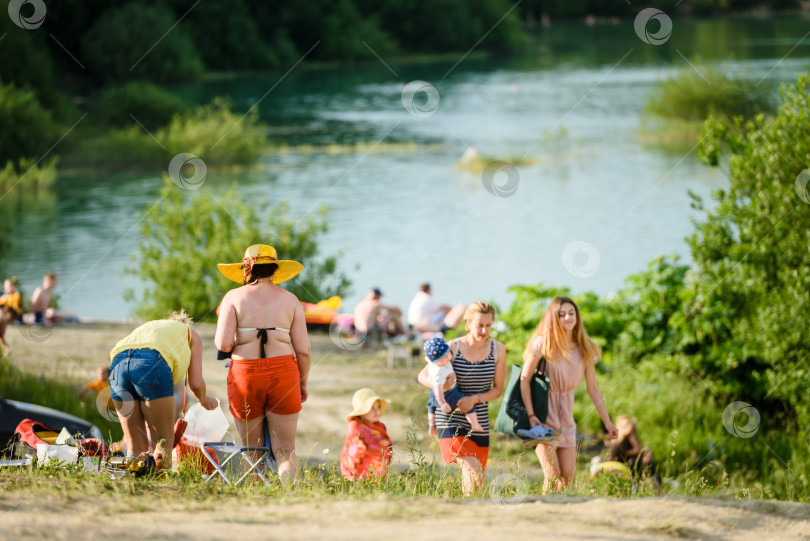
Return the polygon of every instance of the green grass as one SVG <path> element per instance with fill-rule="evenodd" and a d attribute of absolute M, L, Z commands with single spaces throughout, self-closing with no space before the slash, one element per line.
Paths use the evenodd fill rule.
<path fill-rule="evenodd" d="M 128 496 L 146 496 L 193 502 L 218 502 L 223 499 L 232 502 L 248 502 L 256 498 L 298 502 L 339 499 L 358 499 L 362 500 L 422 498 L 458 500 L 463 498 L 458 468 L 428 461 L 409 465 L 407 469 L 391 471 L 385 478 L 353 482 L 343 479 L 336 463 L 320 464 L 305 464 L 299 473 L 296 487 L 290 489 L 271 476 L 269 487 L 256 479 L 236 488 L 219 481 L 205 482 L 196 470 L 185 468 L 168 474 L 166 478 L 127 478 L 113 482 L 103 475 L 94 475 L 69 466 L 48 466 L 15 470 L 0 470 L 0 483 L 6 491 L 57 491 L 68 494 L 105 494 L 111 492 Z M 594 479 L 582 474 L 563 494 L 576 497 L 643 498 L 662 495 L 686 497 L 717 497 L 737 500 L 750 499 L 772 499 L 774 495 L 766 491 L 732 489 L 731 485 L 742 480 L 727 475 L 726 481 L 718 484 L 711 479 L 716 474 L 706 471 L 710 468 L 683 475 L 664 484 L 661 492 L 650 482 L 605 474 Z M 542 477 L 512 462 L 511 469 L 490 469 L 484 489 L 471 498 L 499 502 L 521 502 L 542 494 Z M 132 505 L 142 505 L 143 502 L 132 501 Z"/>

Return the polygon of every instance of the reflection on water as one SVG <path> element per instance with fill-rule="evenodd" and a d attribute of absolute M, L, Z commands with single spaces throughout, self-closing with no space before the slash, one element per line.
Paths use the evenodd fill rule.
<path fill-rule="evenodd" d="M 387 301 L 405 306 L 421 282 L 431 280 L 436 297 L 451 303 L 493 298 L 504 307 L 510 299 L 505 289 L 511 284 L 541 282 L 606 293 L 616 290 L 628 274 L 641 270 L 655 256 L 674 252 L 689 256 L 683 238 L 691 232 L 688 189 L 706 197 L 726 182 L 719 172 L 700 165 L 693 147 L 667 151 L 643 145 L 638 134 L 645 101 L 657 82 L 673 74 L 672 65 L 700 55 L 704 61 L 734 58 L 724 69 L 747 76 L 788 82 L 810 66 L 804 41 L 790 51 L 808 29 L 802 20 L 734 20 L 712 21 L 676 20 L 671 40 L 658 48 L 638 41 L 628 20 L 617 26 L 554 25 L 539 37 L 533 53 L 515 59 L 487 60 L 470 57 L 444 77 L 455 61 L 391 66 L 397 77 L 380 64 L 350 70 L 294 71 L 260 102 L 261 117 L 271 125 L 271 138 L 291 144 L 410 142 L 431 145 L 429 151 L 379 148 L 353 154 L 284 154 L 265 157 L 257 170 L 239 174 L 209 173 L 204 189 L 225 189 L 237 181 L 239 194 L 260 204 L 289 200 L 292 216 L 300 216 L 328 204 L 330 231 L 321 241 L 325 253 L 342 252 L 342 267 L 354 281 L 354 292 L 347 300 L 347 310 L 372 286 L 382 287 Z M 63 306 L 83 316 L 122 319 L 132 311 L 120 298 L 124 287 L 139 287 L 136 279 L 121 272 L 137 251 L 139 232 L 138 215 L 157 198 L 161 183 L 158 172 L 151 176 L 60 178 L 49 204 L 0 201 L 2 212 L 16 210 L 15 247 L 2 269 L 18 274 L 29 294 L 47 270 L 58 272 Z M 479 173 L 461 171 L 457 161 L 470 146 L 484 155 L 503 159 L 531 157 L 531 164 L 515 167 L 520 178 L 513 196 L 498 197 L 486 189 Z M 174 89 L 192 101 L 204 102 L 214 95 L 228 94 L 242 110 L 257 102 L 280 78 L 274 75 L 179 86 Z M 406 82 L 419 79 L 432 83 L 441 98 L 435 115 L 422 117 L 410 115 L 402 106 L 401 93 Z M 222 254 L 222 261 L 237 261 L 242 254 Z"/>

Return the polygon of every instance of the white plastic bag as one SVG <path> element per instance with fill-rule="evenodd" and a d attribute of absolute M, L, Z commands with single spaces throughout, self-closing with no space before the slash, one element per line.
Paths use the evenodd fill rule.
<path fill-rule="evenodd" d="M 188 424 L 183 437 L 192 445 L 197 446 L 205 442 L 219 442 L 227 431 L 229 427 L 229 423 L 222 410 L 218 407 L 210 411 L 203 408 L 201 404 L 197 403 L 189 408 L 184 417 Z"/>
<path fill-rule="evenodd" d="M 65 462 L 69 464 L 74 464 L 78 463 L 78 458 L 79 448 L 68 445 L 59 445 L 37 444 L 37 460 L 38 464 L 43 465 L 53 460 L 60 462 Z"/>

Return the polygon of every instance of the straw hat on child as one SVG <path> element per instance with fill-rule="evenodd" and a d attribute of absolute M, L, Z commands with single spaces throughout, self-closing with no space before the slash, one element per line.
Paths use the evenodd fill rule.
<path fill-rule="evenodd" d="M 353 417 L 358 417 L 367 414 L 371 409 L 375 401 L 380 400 L 380 416 L 384 413 L 390 403 L 390 400 L 380 397 L 371 388 L 362 388 L 355 392 L 352 401 L 353 410 L 347 417 L 347 421 L 351 421 Z"/>

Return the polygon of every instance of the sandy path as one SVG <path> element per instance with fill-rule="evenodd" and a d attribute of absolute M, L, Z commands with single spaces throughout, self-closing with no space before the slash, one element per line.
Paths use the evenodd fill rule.
<path fill-rule="evenodd" d="M 629 500 L 590 499 L 564 497 L 539 497 L 515 504 L 499 504 L 489 500 L 464 502 L 384 499 L 366 502 L 353 500 L 306 502 L 263 501 L 249 507 L 224 506 L 213 502 L 173 504 L 165 501 L 141 502 L 137 510 L 123 509 L 110 498 L 92 496 L 81 500 L 53 495 L 0 494 L 0 539 L 44 538 L 70 540 L 87 537 L 93 532 L 117 540 L 154 539 L 197 539 L 228 540 L 252 538 L 273 539 L 356 539 L 421 540 L 460 539 L 665 539 L 676 538 L 761 541 L 765 539 L 810 539 L 810 507 L 798 504 L 749 501 L 692 500 L 661 498 Z"/>

